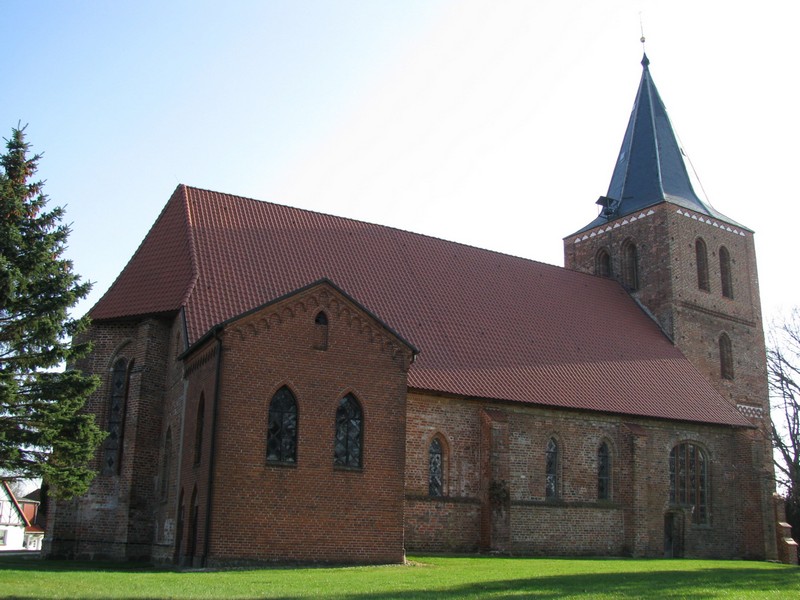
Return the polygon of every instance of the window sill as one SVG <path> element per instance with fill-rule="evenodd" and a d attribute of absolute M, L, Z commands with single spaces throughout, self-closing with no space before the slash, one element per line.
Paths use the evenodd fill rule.
<path fill-rule="evenodd" d="M 363 467 L 361 466 L 356 467 L 352 466 L 340 465 L 334 465 L 334 471 L 355 472 L 363 472 Z"/>
<path fill-rule="evenodd" d="M 276 461 L 266 460 L 266 467 L 287 468 L 297 468 L 298 465 L 296 461 L 291 462 L 287 461 Z"/>

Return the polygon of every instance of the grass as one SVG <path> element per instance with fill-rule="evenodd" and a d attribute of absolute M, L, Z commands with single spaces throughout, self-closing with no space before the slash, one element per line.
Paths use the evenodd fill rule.
<path fill-rule="evenodd" d="M 61 562 L 7 556 L 0 558 L 0 597 L 16 599 L 61 598 L 179 599 L 208 598 L 244 599 L 273 598 L 288 600 L 311 598 L 338 600 L 490 599 L 633 598 L 695 599 L 734 598 L 800 598 L 800 568 L 769 563 L 734 561 L 596 559 L 570 559 L 410 556 L 408 565 L 329 568 L 280 568 L 208 572 L 168 571 L 127 564 Z"/>

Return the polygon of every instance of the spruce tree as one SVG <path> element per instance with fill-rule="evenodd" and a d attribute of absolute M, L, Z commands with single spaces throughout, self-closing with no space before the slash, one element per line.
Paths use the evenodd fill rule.
<path fill-rule="evenodd" d="M 67 498 L 84 493 L 95 474 L 88 465 L 104 435 L 96 425 L 93 416 L 82 411 L 87 398 L 98 385 L 97 380 L 68 367 L 91 350 L 87 343 L 75 344 L 72 338 L 86 328 L 89 319 L 72 319 L 69 310 L 90 291 L 90 284 L 81 282 L 70 261 L 63 257 L 70 228 L 61 222 L 65 211 L 60 207 L 48 208 L 42 182 L 32 181 L 41 155 L 30 156 L 23 128 L 13 129 L 4 154 L 0 156 L 0 476 L 19 478 L 41 478 L 57 496 Z"/>

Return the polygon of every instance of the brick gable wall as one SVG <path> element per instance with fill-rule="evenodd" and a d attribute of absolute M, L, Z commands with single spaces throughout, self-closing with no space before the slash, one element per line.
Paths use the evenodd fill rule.
<path fill-rule="evenodd" d="M 220 337 L 221 351 L 219 394 L 214 408 L 216 358 L 203 359 L 203 365 L 188 373 L 185 445 L 182 474 L 185 499 L 197 485 L 200 510 L 195 564 L 224 565 L 269 561 L 376 562 L 399 562 L 403 560 L 403 480 L 406 408 L 406 375 L 411 352 L 354 305 L 324 286 L 267 307 L 229 325 Z M 298 417 L 298 441 L 296 464 L 268 463 L 266 446 L 269 404 L 276 391 L 286 385 L 296 397 Z M 361 468 L 334 467 L 333 454 L 335 416 L 339 402 L 347 393 L 357 397 L 363 412 L 363 463 Z M 201 466 L 190 465 L 194 436 L 194 415 L 201 388 L 206 402 L 204 447 L 214 444 L 211 514 L 208 519 L 208 454 Z M 323 309 L 328 319 L 327 349 L 321 351 L 314 317 Z M 211 341 L 198 355 L 211 354 L 217 342 Z M 184 526 L 183 548 L 189 548 L 189 528 Z"/>

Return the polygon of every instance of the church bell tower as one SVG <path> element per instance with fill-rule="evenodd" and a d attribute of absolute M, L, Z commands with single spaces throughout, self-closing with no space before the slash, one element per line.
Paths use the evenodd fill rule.
<path fill-rule="evenodd" d="M 763 521 L 771 520 L 772 467 L 765 343 L 762 322 L 753 232 L 715 209 L 697 193 L 688 163 L 651 76 L 647 55 L 643 55 L 642 74 L 636 98 L 607 193 L 598 199 L 599 215 L 587 225 L 564 239 L 565 267 L 618 280 L 700 372 L 709 379 L 722 396 L 752 421 L 755 428 L 744 434 L 752 460 L 754 484 L 762 490 L 760 499 L 749 508 L 762 511 Z"/>

